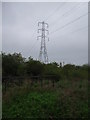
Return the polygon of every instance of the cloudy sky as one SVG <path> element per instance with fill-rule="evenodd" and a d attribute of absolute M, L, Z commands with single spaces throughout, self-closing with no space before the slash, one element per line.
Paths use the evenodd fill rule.
<path fill-rule="evenodd" d="M 38 59 L 40 48 L 40 40 L 37 40 L 38 33 L 37 32 L 38 26 L 38 22 L 40 22 L 44 21 L 49 24 L 49 33 L 50 33 L 49 37 L 49 41 L 46 40 L 47 49 L 49 60 L 49 62 L 55 61 L 58 62 L 62 62 L 75 64 L 79 64 L 79 65 L 83 64 L 88 63 L 88 13 L 87 15 L 88 9 L 88 3 L 78 2 L 63 2 L 59 3 L 55 2 L 54 3 L 50 2 L 40 3 L 42 2 L 12 2 L 14 3 L 8 2 L 3 2 L 2 5 L 2 47 L 4 52 L 8 53 L 21 52 L 23 56 L 27 58 L 27 57 L 31 56 L 35 59 Z"/>

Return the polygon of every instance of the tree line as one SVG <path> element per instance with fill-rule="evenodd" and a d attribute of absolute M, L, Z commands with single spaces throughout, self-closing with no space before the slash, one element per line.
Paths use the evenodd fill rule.
<path fill-rule="evenodd" d="M 88 66 L 89 65 L 85 64 L 81 66 L 77 66 L 72 64 L 67 64 L 63 66 L 62 65 L 61 63 L 59 64 L 55 62 L 50 63 L 46 64 L 39 62 L 41 61 L 35 60 L 31 57 L 30 57 L 26 60 L 27 59 L 23 57 L 21 53 L 16 53 L 10 54 L 2 53 L 2 76 L 7 76 L 5 77 L 12 76 L 25 76 L 23 77 L 32 76 L 49 76 L 56 77 L 54 78 L 58 80 L 63 79 L 70 79 L 77 78 L 84 79 L 88 79 Z"/>

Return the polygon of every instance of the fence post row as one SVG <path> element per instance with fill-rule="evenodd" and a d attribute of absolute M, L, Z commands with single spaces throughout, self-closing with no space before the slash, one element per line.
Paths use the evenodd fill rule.
<path fill-rule="evenodd" d="M 12 83 L 10 84 L 17 83 L 16 79 L 17 81 L 18 79 L 19 84 L 18 84 L 20 87 L 24 79 L 30 79 L 31 81 L 31 87 L 34 83 L 35 81 L 37 84 L 37 81 L 40 81 L 41 87 L 43 87 L 43 81 L 44 79 L 48 80 L 48 85 L 48 87 L 50 82 L 49 81 L 52 81 L 52 85 L 54 88 L 55 84 L 55 78 L 54 80 L 55 76 L 56 75 L 49 75 L 45 76 L 46 75 L 42 76 L 36 76 L 22 77 L 15 77 L 17 76 L 12 77 L 8 76 L 10 77 L 2 77 L 2 83 L 4 83 L 4 88 L 6 93 L 7 87 L 7 83 Z"/>

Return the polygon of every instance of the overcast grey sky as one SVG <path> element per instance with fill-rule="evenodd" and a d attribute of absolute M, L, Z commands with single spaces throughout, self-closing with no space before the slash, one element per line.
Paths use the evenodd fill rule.
<path fill-rule="evenodd" d="M 49 24 L 49 33 L 50 33 L 49 37 L 49 41 L 50 42 L 46 41 L 47 49 L 49 60 L 49 62 L 55 61 L 58 62 L 62 62 L 75 64 L 79 64 L 79 65 L 83 64 L 88 63 L 88 15 L 84 15 L 88 12 L 88 3 L 70 2 L 64 3 L 66 2 L 52 3 L 53 2 L 49 3 L 50 2 L 44 3 L 37 2 L 32 3 L 28 2 L 15 2 L 11 3 L 7 2 L 8 3 L 3 2 L 2 5 L 2 42 L 3 40 L 2 47 L 4 52 L 8 53 L 21 52 L 24 57 L 28 57 L 31 56 L 35 59 L 38 59 L 40 47 L 40 40 L 37 41 L 37 31 L 38 27 L 37 24 L 38 22 L 42 22 L 43 20 Z M 80 16 L 84 16 L 72 23 L 69 22 L 71 22 L 80 17 Z M 66 24 L 70 23 L 69 24 L 69 25 Z"/>

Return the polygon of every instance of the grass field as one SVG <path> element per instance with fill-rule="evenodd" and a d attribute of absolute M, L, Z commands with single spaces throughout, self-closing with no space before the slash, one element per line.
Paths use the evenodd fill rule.
<path fill-rule="evenodd" d="M 36 118 L 34 119 L 41 118 L 49 118 L 53 120 L 55 118 L 86 118 L 84 119 L 88 118 L 88 80 L 81 80 L 78 79 L 74 80 L 61 80 L 55 83 L 55 87 L 53 88 L 51 83 L 50 82 L 48 87 L 48 81 L 45 82 L 42 88 L 39 83 L 35 83 L 32 88 L 29 85 L 25 80 L 25 82 L 22 86 L 18 87 L 19 86 L 14 86 L 8 89 L 6 93 L 4 94 L 3 95 L 3 111 L 2 109 L 3 114 L 3 118 Z"/>

